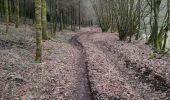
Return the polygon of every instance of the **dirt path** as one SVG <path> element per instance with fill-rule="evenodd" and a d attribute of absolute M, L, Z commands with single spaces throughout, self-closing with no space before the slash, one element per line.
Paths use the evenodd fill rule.
<path fill-rule="evenodd" d="M 82 47 L 81 43 L 79 43 L 77 39 L 78 39 L 79 35 L 75 35 L 77 36 L 73 36 L 70 40 L 69 42 L 80 51 L 80 58 L 78 62 L 80 63 L 78 64 L 81 69 L 79 73 L 79 78 L 78 78 L 80 82 L 78 89 L 79 87 L 79 91 L 78 91 L 80 95 L 77 99 L 78 100 L 93 100 L 93 96 L 91 91 L 91 87 L 89 81 L 90 83 L 88 73 L 88 69 L 86 65 L 85 60 L 86 58 L 85 53 L 83 49 L 83 45 Z"/>
<path fill-rule="evenodd" d="M 127 58 L 121 57 L 121 55 L 114 53 L 119 51 L 112 51 L 114 50 L 110 48 L 110 52 L 109 49 L 107 46 L 102 45 L 102 43 L 101 41 L 99 45 L 97 42 L 98 47 L 105 53 L 109 59 L 113 61 L 111 63 L 117 64 L 116 65 L 115 69 L 119 71 L 121 78 L 122 76 L 125 82 L 126 82 L 139 93 L 144 100 L 165 100 L 169 98 L 169 84 L 166 84 L 166 83 L 162 77 L 162 79 L 161 81 L 154 79 L 150 79 L 148 76 L 148 75 L 152 70 L 146 67 L 146 68 L 142 69 L 146 71 L 143 72 L 134 67 L 136 66 L 134 62 L 134 64 L 131 64 L 131 60 L 130 62 Z M 141 62 L 136 62 L 136 64 L 139 63 Z M 106 45 L 105 42 L 104 44 Z M 117 62 L 114 61 L 116 60 Z M 113 57 L 114 55 L 114 59 Z M 123 53 L 122 54 L 123 56 Z"/>
<path fill-rule="evenodd" d="M 0 86 L 0 99 L 5 100 L 19 100 L 17 99 L 26 100 L 170 100 L 170 67 L 167 67 L 170 65 L 170 61 L 160 59 L 148 60 L 148 56 L 151 51 L 147 47 L 140 44 L 131 44 L 124 42 L 118 41 L 118 37 L 111 33 L 101 33 L 100 29 L 94 28 L 83 28 L 78 32 L 65 32 L 57 33 L 57 39 L 43 42 L 43 64 L 34 64 L 34 51 L 35 45 L 34 36 L 34 32 L 30 29 L 30 33 L 22 34 L 25 32 L 21 29 L 19 32 L 12 32 L 8 37 L 5 35 L 1 35 L 0 42 Z"/>
<path fill-rule="evenodd" d="M 98 100 L 115 100 L 119 99 L 124 100 L 128 99 L 129 100 L 169 100 L 170 98 L 170 83 L 168 83 L 168 77 L 170 76 L 162 76 L 157 72 L 161 70 L 155 69 L 151 69 L 150 66 L 154 66 L 162 67 L 161 71 L 162 70 L 166 70 L 169 64 L 169 62 L 166 63 L 161 60 L 157 60 L 154 64 L 148 64 L 155 61 L 149 60 L 146 63 L 146 58 L 148 57 L 150 50 L 144 46 L 134 46 L 131 44 L 119 42 L 115 36 L 109 33 L 98 33 L 91 31 L 93 32 L 87 32 L 76 37 L 77 39 L 76 43 L 79 43 L 79 47 L 83 48 L 84 53 L 86 56 L 87 63 L 87 67 L 89 71 L 89 78 L 91 85 L 93 96 Z M 111 41 L 112 41 L 112 45 L 106 42 Z M 166 72 L 169 74 L 170 69 Z M 144 50 L 140 50 L 142 47 Z M 127 48 L 126 45 L 130 47 Z M 135 61 L 138 60 L 139 58 L 139 61 Z M 146 67 L 141 67 L 144 66 Z"/>

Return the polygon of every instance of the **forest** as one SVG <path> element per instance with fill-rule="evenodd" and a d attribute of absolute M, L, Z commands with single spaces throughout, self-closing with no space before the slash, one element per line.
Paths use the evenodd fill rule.
<path fill-rule="evenodd" d="M 170 0 L 0 0 L 0 100 L 170 100 Z"/>

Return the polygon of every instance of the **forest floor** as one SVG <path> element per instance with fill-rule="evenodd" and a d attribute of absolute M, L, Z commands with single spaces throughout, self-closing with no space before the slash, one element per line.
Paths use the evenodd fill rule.
<path fill-rule="evenodd" d="M 79 31 L 75 32 L 66 31 L 58 32 L 55 39 L 43 42 L 43 63 L 39 64 L 34 63 L 35 45 L 35 29 L 29 26 L 23 26 L 17 30 L 11 25 L 9 34 L 4 34 L 4 25 L 0 25 L 0 95 L 1 100 L 170 100 L 170 56 L 168 55 L 159 58 L 160 55 L 157 55 L 157 59 L 151 57 L 153 51 L 141 41 L 136 41 L 132 43 L 122 42 L 118 40 L 116 33 L 101 33 L 100 29 L 95 27 L 83 28 Z"/>

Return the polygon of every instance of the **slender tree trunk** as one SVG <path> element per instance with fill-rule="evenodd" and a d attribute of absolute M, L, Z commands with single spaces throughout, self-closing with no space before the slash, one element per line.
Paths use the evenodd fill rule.
<path fill-rule="evenodd" d="M 168 14 L 168 29 L 170 32 L 170 0 L 167 0 L 167 4 Z"/>
<path fill-rule="evenodd" d="M 113 24 L 113 15 L 111 15 L 111 33 L 113 33 L 113 27 L 114 29 Z"/>
<path fill-rule="evenodd" d="M 79 0 L 79 29 L 80 31 L 81 21 L 81 12 L 80 14 L 81 11 L 81 7 L 80 9 L 81 5 L 81 1 Z"/>
<path fill-rule="evenodd" d="M 26 0 L 24 0 L 24 22 L 26 25 L 27 17 L 27 5 L 26 2 L 27 4 Z"/>
<path fill-rule="evenodd" d="M 64 10 L 62 10 L 63 20 L 63 28 L 66 29 L 66 17 L 65 14 L 66 16 L 66 11 Z"/>
<path fill-rule="evenodd" d="M 53 30 L 54 26 L 54 23 L 51 23 L 51 36 L 54 36 L 54 28 Z M 50 38 L 51 38 L 51 37 L 50 36 Z"/>
<path fill-rule="evenodd" d="M 2 18 L 2 0 L 0 0 L 0 14 Z"/>
<path fill-rule="evenodd" d="M 141 18 L 141 0 L 138 0 L 138 9 L 137 7 L 138 13 L 138 19 L 137 24 L 138 22 L 138 28 L 137 33 L 135 39 L 136 40 L 138 40 L 140 36 L 140 30 L 141 24 L 140 26 L 141 22 L 140 24 Z"/>
<path fill-rule="evenodd" d="M 51 28 L 51 32 L 50 39 L 52 35 L 53 37 L 53 22 L 51 21 L 53 21 L 52 8 L 52 4 L 51 2 L 49 6 L 50 12 L 50 22 Z"/>
<path fill-rule="evenodd" d="M 10 0 L 8 0 L 9 10 L 9 22 L 12 22 L 12 7 L 11 9 L 12 5 L 12 1 Z"/>
<path fill-rule="evenodd" d="M 170 0 L 167 0 L 167 10 L 168 16 L 167 20 L 166 20 L 168 24 L 167 24 L 166 28 L 168 29 L 165 29 L 166 32 L 164 36 L 164 42 L 163 40 L 164 43 L 163 44 L 162 51 L 165 52 L 167 41 L 168 35 L 168 31 L 170 31 Z"/>
<path fill-rule="evenodd" d="M 6 0 L 4 1 L 5 5 L 4 3 L 5 7 L 5 12 L 6 24 L 6 33 L 8 33 L 9 29 L 9 17 L 8 4 L 8 0 Z"/>
<path fill-rule="evenodd" d="M 3 14 L 4 10 L 4 0 L 0 0 L 0 9 L 1 17 L 3 17 L 4 13 Z"/>
<path fill-rule="evenodd" d="M 41 63 L 42 59 L 42 31 L 41 16 L 41 0 L 34 0 L 35 8 L 35 18 L 36 24 L 35 22 L 36 26 L 36 55 L 35 60 L 37 63 Z"/>
<path fill-rule="evenodd" d="M 73 30 L 73 8 L 71 8 L 70 19 L 71 26 L 71 30 Z"/>
<path fill-rule="evenodd" d="M 66 15 L 66 27 L 70 26 L 69 25 L 69 12 L 67 8 Z"/>
<path fill-rule="evenodd" d="M 60 4 L 60 0 L 57 0 L 56 2 L 57 10 L 56 8 L 56 13 L 55 26 L 55 31 L 56 33 L 56 29 L 57 27 L 58 21 L 60 14 L 59 15 Z"/>
<path fill-rule="evenodd" d="M 75 8 L 73 6 L 73 20 L 72 18 L 73 24 L 73 31 L 75 31 L 75 26 L 76 28 L 75 24 L 76 26 L 76 22 L 75 18 L 76 20 L 75 13 Z"/>
<path fill-rule="evenodd" d="M 146 41 L 148 41 L 148 36 L 146 24 L 145 20 L 143 20 L 144 22 L 144 29 L 146 37 Z"/>
<path fill-rule="evenodd" d="M 20 27 L 19 26 L 20 15 L 19 14 L 19 0 L 16 0 L 16 28 Z"/>
<path fill-rule="evenodd" d="M 46 11 L 46 0 L 41 0 L 41 4 L 42 8 L 41 6 L 42 12 L 41 11 L 42 23 L 42 36 L 43 40 L 48 40 L 47 27 L 47 19 L 46 14 L 47 16 Z"/>
<path fill-rule="evenodd" d="M 60 9 L 60 31 L 63 30 L 63 9 Z"/>

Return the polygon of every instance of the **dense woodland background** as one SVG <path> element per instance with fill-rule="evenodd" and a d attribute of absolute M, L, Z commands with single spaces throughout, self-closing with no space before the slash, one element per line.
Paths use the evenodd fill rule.
<path fill-rule="evenodd" d="M 0 0 L 0 99 L 3 100 L 170 100 L 170 57 L 169 53 L 170 49 L 170 0 Z"/>
<path fill-rule="evenodd" d="M 50 29 L 51 33 L 51 37 L 56 31 L 60 31 L 69 27 L 72 31 L 76 30 L 76 26 L 79 26 L 79 30 L 81 26 L 89 26 L 96 25 L 100 26 L 103 32 L 110 30 L 112 32 L 118 32 L 119 34 L 120 40 L 126 40 L 129 36 L 129 40 L 131 43 L 133 36 L 137 41 L 142 35 L 147 42 L 147 43 L 153 45 L 154 49 L 159 52 L 163 50 L 164 52 L 167 44 L 168 46 L 169 44 L 167 40 L 168 36 L 167 32 L 168 32 L 169 15 L 168 10 L 168 0 L 137 0 L 139 1 L 132 0 L 128 0 L 124 1 L 120 0 L 66 0 L 51 0 L 45 1 L 44 0 L 38 2 L 42 3 L 42 18 L 45 22 L 42 21 L 43 27 L 48 27 L 47 29 Z M 10 22 L 16 24 L 16 28 L 19 27 L 19 24 L 36 24 L 36 14 L 34 13 L 36 10 L 36 6 L 35 8 L 36 1 L 30 0 L 6 0 L 8 1 L 1 0 L 0 15 L 1 13 L 1 21 L 8 23 Z M 43 38 L 47 38 L 47 35 L 42 34 Z M 8 30 L 8 24 L 7 27 L 6 34 Z M 43 13 L 44 15 L 46 17 L 43 17 Z M 43 4 L 44 1 L 44 5 Z"/>
<path fill-rule="evenodd" d="M 96 23 L 94 11 L 90 2 L 90 1 L 86 0 L 88 1 L 81 0 L 83 1 L 77 0 L 50 0 L 46 1 L 44 0 L 40 1 L 26 0 L 1 0 L 0 3 L 1 4 L 0 8 L 1 22 L 6 23 L 6 32 L 4 33 L 8 33 L 9 29 L 9 25 L 13 23 L 16 27 L 17 28 L 20 26 L 25 25 L 25 24 L 33 26 L 34 25 L 38 25 L 37 22 L 38 18 L 38 14 L 36 15 L 36 11 L 37 11 L 37 13 L 41 13 L 41 16 L 39 17 L 39 21 L 42 20 L 42 22 L 40 24 L 42 23 L 42 26 L 37 26 L 37 29 L 42 27 L 42 38 L 45 40 L 50 39 L 50 38 L 55 36 L 55 34 L 57 31 L 61 31 L 65 29 L 69 29 L 73 31 L 75 31 L 77 26 L 80 27 L 77 29 L 80 29 L 81 26 L 92 26 L 93 23 Z M 41 39 L 40 40 L 41 36 L 39 32 L 39 34 L 40 38 L 36 40 L 39 40 L 39 43 L 37 45 L 40 43 Z M 38 11 L 36 8 L 38 9 L 39 6 L 41 6 Z M 48 35 L 47 33 L 48 30 Z"/>

